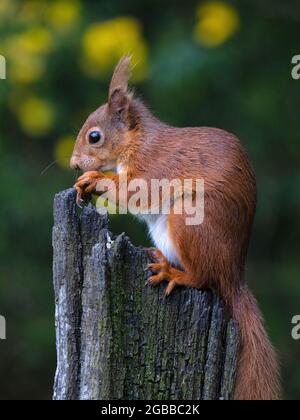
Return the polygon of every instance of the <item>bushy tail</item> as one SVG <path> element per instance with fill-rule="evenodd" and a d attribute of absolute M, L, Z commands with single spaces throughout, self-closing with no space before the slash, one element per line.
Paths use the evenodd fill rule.
<path fill-rule="evenodd" d="M 232 310 L 234 320 L 238 323 L 240 330 L 242 345 L 237 375 L 237 379 L 235 395 L 235 400 L 276 400 L 280 399 L 280 390 L 279 369 L 276 355 L 265 330 L 262 318 L 255 299 L 246 285 L 243 285 L 232 300 Z"/>

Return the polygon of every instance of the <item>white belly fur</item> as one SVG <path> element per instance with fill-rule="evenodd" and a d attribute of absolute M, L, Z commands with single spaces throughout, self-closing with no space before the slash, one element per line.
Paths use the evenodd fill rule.
<path fill-rule="evenodd" d="M 140 215 L 139 218 L 142 218 L 147 223 L 150 235 L 156 247 L 161 251 L 171 264 L 177 266 L 181 266 L 175 250 L 172 242 L 169 235 L 167 221 L 167 215 L 156 215 L 158 216 L 150 215 Z"/>
<path fill-rule="evenodd" d="M 150 235 L 152 240 L 157 248 L 161 251 L 171 264 L 180 267 L 180 262 L 178 258 L 175 250 L 169 235 L 167 221 L 167 215 L 145 215 L 141 214 L 135 216 L 147 223 Z M 126 170 L 122 165 L 117 165 L 117 173 L 119 174 Z"/>

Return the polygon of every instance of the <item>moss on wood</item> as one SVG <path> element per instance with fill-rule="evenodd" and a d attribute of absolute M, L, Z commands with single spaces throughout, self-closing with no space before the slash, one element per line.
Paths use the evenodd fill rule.
<path fill-rule="evenodd" d="M 58 400 L 73 399 L 131 399 L 175 400 L 180 399 L 230 399 L 233 394 L 239 343 L 236 325 L 227 317 L 222 302 L 210 292 L 191 289 L 176 289 L 169 299 L 164 298 L 165 285 L 155 289 L 144 285 L 149 274 L 145 271 L 148 261 L 147 253 L 143 249 L 133 246 L 125 234 L 115 236 L 109 231 L 107 218 L 99 215 L 91 206 L 85 208 L 80 215 L 76 207 L 74 190 L 66 190 L 55 197 L 55 222 L 53 233 L 57 345 L 58 363 L 53 398 Z"/>

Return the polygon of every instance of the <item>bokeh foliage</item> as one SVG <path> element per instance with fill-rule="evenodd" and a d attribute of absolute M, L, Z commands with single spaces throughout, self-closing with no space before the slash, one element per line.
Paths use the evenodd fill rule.
<path fill-rule="evenodd" d="M 291 57 L 299 53 L 300 3 L 295 0 L 269 0 L 217 1 L 97 0 L 0 0 L 0 53 L 7 58 L 7 81 L 0 81 L 0 164 L 1 187 L 0 226 L 0 277 L 1 281 L 0 314 L 7 317 L 8 340 L 0 342 L 0 398 L 50 398 L 55 366 L 54 308 L 51 278 L 51 244 L 52 202 L 54 193 L 73 184 L 76 175 L 67 169 L 69 156 L 77 133 L 85 117 L 106 99 L 110 73 L 118 58 L 125 53 L 133 53 L 135 65 L 133 80 L 137 93 L 143 97 L 157 116 L 176 126 L 204 125 L 221 127 L 237 133 L 247 148 L 257 173 L 259 193 L 258 209 L 248 266 L 247 276 L 263 310 L 271 336 L 280 353 L 286 398 L 300 399 L 300 343 L 291 340 L 291 318 L 300 313 L 299 254 L 300 172 L 299 113 L 300 101 L 300 83 L 291 79 Z M 125 231 L 139 244 L 148 244 L 144 225 L 117 216 L 112 222 L 116 230 Z M 55 160 L 55 165 L 43 172 Z"/>

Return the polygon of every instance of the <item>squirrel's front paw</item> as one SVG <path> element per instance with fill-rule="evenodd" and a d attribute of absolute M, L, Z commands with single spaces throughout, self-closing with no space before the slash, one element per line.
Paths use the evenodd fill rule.
<path fill-rule="evenodd" d="M 91 197 L 92 193 L 96 192 L 97 182 L 102 178 L 102 174 L 96 171 L 90 171 L 92 172 L 88 172 L 84 173 L 81 177 L 79 177 L 74 187 L 76 189 L 77 193 L 77 203 L 80 207 L 84 201 L 88 201 Z"/>

